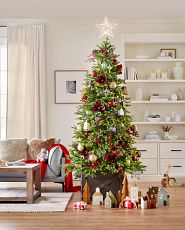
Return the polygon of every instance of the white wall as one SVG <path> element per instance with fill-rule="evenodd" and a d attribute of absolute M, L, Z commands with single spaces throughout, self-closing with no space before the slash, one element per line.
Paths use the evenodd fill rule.
<path fill-rule="evenodd" d="M 46 21 L 46 39 L 47 73 L 47 112 L 46 110 L 47 118 L 47 137 L 54 136 L 62 138 L 62 142 L 67 148 L 72 142 L 72 128 L 75 123 L 75 118 L 74 114 L 77 105 L 69 104 L 54 104 L 54 70 L 60 70 L 89 69 L 89 64 L 85 60 L 90 53 L 101 41 L 99 38 L 99 32 L 94 25 L 101 22 L 94 20 L 56 20 Z M 160 21 L 156 20 L 144 21 L 117 21 L 119 25 L 114 31 L 114 35 L 113 44 L 117 47 L 116 52 L 117 54 L 121 54 L 121 49 L 120 39 L 122 31 L 123 32 L 185 32 L 185 25 L 183 21 Z"/>

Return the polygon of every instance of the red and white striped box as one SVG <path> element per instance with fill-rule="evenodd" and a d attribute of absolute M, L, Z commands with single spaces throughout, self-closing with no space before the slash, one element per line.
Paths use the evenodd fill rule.
<path fill-rule="evenodd" d="M 77 202 L 73 204 L 73 209 L 77 209 L 84 210 L 87 208 L 87 204 L 85 202 L 81 201 L 82 202 Z"/>

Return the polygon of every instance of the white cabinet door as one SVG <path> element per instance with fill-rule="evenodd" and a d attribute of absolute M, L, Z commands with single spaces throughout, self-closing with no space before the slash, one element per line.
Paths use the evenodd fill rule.
<path fill-rule="evenodd" d="M 142 173 L 145 175 L 154 175 L 158 173 L 157 166 L 157 159 L 141 159 L 143 165 L 146 166 L 145 171 Z"/>
<path fill-rule="evenodd" d="M 166 171 L 168 167 L 168 165 L 175 166 L 182 166 L 180 167 L 174 167 L 170 168 L 170 172 L 169 172 L 172 176 L 173 172 L 174 174 L 183 173 L 185 174 L 185 159 L 160 159 L 160 174 L 162 174 L 166 173 Z"/>
<path fill-rule="evenodd" d="M 141 159 L 150 158 L 157 158 L 157 143 L 135 143 L 134 146 L 140 151 L 141 155 Z"/>
<path fill-rule="evenodd" d="M 185 158 L 185 143 L 181 142 L 182 143 L 160 143 L 160 158 L 168 158 L 166 159 L 171 158 Z"/>

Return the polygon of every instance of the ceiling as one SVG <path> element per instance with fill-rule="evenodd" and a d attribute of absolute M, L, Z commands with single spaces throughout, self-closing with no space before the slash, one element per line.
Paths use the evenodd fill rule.
<path fill-rule="evenodd" d="M 181 19 L 185 19 L 185 0 L 113 0 L 115 1 L 107 0 L 0 0 L 0 19 L 49 19 L 72 18 L 91 18 L 89 19 L 97 18 L 101 18 L 105 16 L 110 18 L 121 19 Z"/>

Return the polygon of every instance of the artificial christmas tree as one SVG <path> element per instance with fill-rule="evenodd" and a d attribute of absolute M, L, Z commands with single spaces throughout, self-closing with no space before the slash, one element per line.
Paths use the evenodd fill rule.
<path fill-rule="evenodd" d="M 133 145 L 134 141 L 133 136 L 137 136 L 137 129 L 131 124 L 132 118 L 127 108 L 129 105 L 130 100 L 127 95 L 127 91 L 125 81 L 121 78 L 122 70 L 122 66 L 117 59 L 118 55 L 114 54 L 115 47 L 110 42 L 109 38 L 106 38 L 98 48 L 98 49 L 92 51 L 92 53 L 89 57 L 89 61 L 92 62 L 92 72 L 87 74 L 85 80 L 85 87 L 82 91 L 82 105 L 79 106 L 76 113 L 78 121 L 77 126 L 74 127 L 74 141 L 70 150 L 70 159 L 71 163 L 68 165 L 68 169 L 77 175 L 81 175 L 93 177 L 100 175 L 114 174 L 119 175 L 124 175 L 125 172 L 133 174 L 131 173 L 138 171 L 142 171 L 144 167 L 139 160 L 140 155 L 137 149 Z M 120 186 L 114 194 L 117 196 L 117 191 L 121 190 Z M 92 194 L 95 191 L 91 191 Z M 88 182 L 91 188 L 89 181 Z"/>

